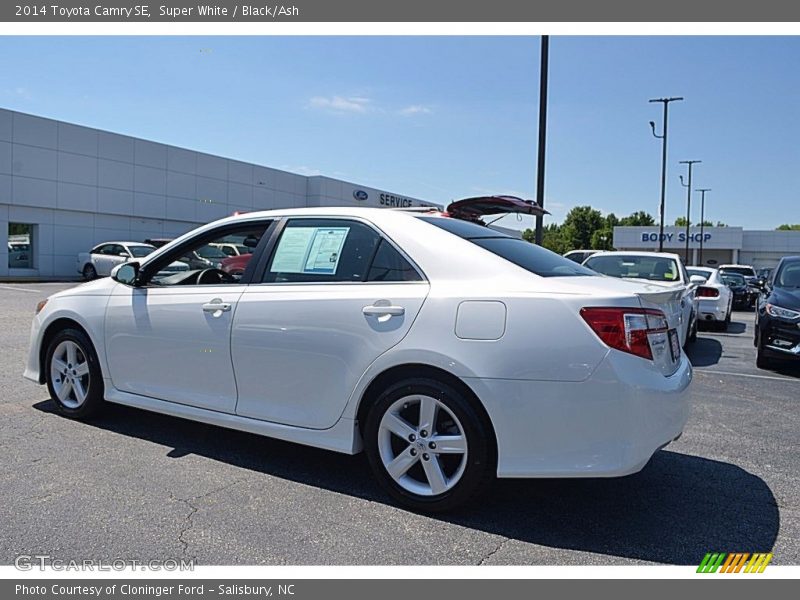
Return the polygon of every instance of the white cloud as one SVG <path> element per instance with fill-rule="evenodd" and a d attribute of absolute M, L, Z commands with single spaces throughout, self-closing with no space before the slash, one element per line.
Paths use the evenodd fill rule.
<path fill-rule="evenodd" d="M 410 105 L 399 110 L 398 113 L 403 116 L 409 116 L 425 114 L 432 114 L 432 109 L 426 106 L 417 104 L 418 105 Z"/>
<path fill-rule="evenodd" d="M 370 98 L 356 96 L 346 97 L 334 95 L 329 97 L 318 96 L 310 98 L 309 105 L 311 108 L 343 113 L 365 113 L 374 109 Z"/>

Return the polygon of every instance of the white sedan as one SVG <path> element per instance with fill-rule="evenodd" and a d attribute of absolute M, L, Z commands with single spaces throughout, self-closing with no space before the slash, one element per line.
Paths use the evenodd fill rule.
<path fill-rule="evenodd" d="M 669 325 L 679 330 L 682 347 L 695 340 L 697 333 L 697 309 L 696 288 L 701 280 L 692 281 L 678 255 L 673 253 L 657 252 L 609 251 L 594 254 L 584 261 L 583 265 L 603 275 L 635 281 L 654 286 L 658 286 L 672 291 L 671 296 L 664 300 L 667 310 L 666 314 Z"/>
<path fill-rule="evenodd" d="M 691 278 L 698 277 L 705 281 L 696 288 L 696 294 L 698 301 L 698 322 L 719 327 L 726 331 L 730 323 L 732 310 L 733 294 L 728 285 L 721 279 L 719 270 L 705 267 L 688 267 L 687 271 Z"/>
<path fill-rule="evenodd" d="M 396 501 L 418 510 L 445 510 L 460 505 L 498 477 L 618 477 L 641 470 L 656 451 L 681 435 L 688 416 L 692 368 L 664 314 L 663 290 L 605 277 L 538 246 L 454 216 L 477 220 L 475 213 L 448 209 L 447 214 L 360 208 L 314 208 L 246 213 L 202 226 L 142 259 L 118 267 L 111 278 L 86 283 L 38 303 L 24 377 L 46 386 L 60 414 L 81 420 L 111 402 L 350 454 L 365 451 L 376 478 Z M 160 278 L 153 275 L 189 251 L 234 235 L 259 240 L 240 280 L 216 268 L 196 269 Z"/>
<path fill-rule="evenodd" d="M 87 281 L 100 277 L 109 276 L 114 267 L 129 261 L 144 258 L 156 250 L 155 246 L 140 242 L 118 241 L 112 241 L 99 244 L 87 252 L 79 253 L 76 265 L 77 272 L 81 274 Z M 185 262 L 176 261 L 164 267 L 163 272 L 167 273 L 183 271 L 187 271 L 190 267 Z"/>

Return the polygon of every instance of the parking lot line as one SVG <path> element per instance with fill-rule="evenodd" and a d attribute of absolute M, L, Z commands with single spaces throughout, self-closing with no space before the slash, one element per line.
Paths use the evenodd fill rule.
<path fill-rule="evenodd" d="M 40 290 L 36 289 L 18 287 L 6 285 L 0 285 L 0 289 L 5 289 L 9 290 L 16 291 L 31 293 L 41 293 Z"/>
<path fill-rule="evenodd" d="M 724 371 L 711 369 L 701 369 L 695 368 L 694 371 L 696 373 L 737 376 L 751 378 L 773 380 L 793 382 L 800 382 L 799 380 L 789 377 L 753 374 Z"/>

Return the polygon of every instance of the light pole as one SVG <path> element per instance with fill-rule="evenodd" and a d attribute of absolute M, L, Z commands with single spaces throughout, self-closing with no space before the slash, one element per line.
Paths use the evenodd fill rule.
<path fill-rule="evenodd" d="M 704 266 L 703 258 L 704 228 L 704 207 L 705 193 L 712 190 L 709 188 L 702 188 L 694 190 L 701 193 L 701 215 L 700 234 L 699 259 L 700 266 Z"/>
<path fill-rule="evenodd" d="M 687 187 L 687 203 L 686 226 L 685 253 L 685 265 L 689 266 L 690 222 L 691 195 L 692 175 L 692 168 L 694 164 L 703 162 L 699 160 L 689 160 L 685 161 L 678 161 L 682 164 L 688 164 L 688 183 L 684 183 L 682 174 L 680 177 L 681 184 Z"/>
<path fill-rule="evenodd" d="M 668 127 L 668 106 L 670 102 L 677 101 L 682 101 L 684 97 L 670 97 L 666 98 L 649 99 L 650 103 L 660 102 L 663 103 L 663 131 L 662 135 L 656 134 L 655 125 L 655 121 L 650 121 L 650 124 L 653 136 L 662 140 L 661 190 L 660 201 L 660 215 L 659 238 L 659 252 L 663 251 L 663 239 L 665 204 L 666 174 L 667 143 Z"/>
<path fill-rule="evenodd" d="M 549 36 L 545 35 L 541 37 L 540 76 L 539 112 L 538 135 L 537 179 L 536 200 L 540 207 L 544 208 L 545 162 L 546 129 L 547 115 L 548 73 L 549 51 Z M 535 233 L 535 241 L 537 245 L 541 245 L 543 236 L 543 214 L 538 214 L 536 218 Z"/>

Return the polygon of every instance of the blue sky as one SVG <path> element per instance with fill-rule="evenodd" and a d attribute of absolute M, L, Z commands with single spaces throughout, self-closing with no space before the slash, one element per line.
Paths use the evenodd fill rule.
<path fill-rule="evenodd" d="M 0 37 L 0 106 L 165 142 L 306 174 L 325 174 L 438 202 L 491 192 L 534 197 L 538 98 L 539 38 L 523 37 Z M 800 222 L 800 37 L 552 37 L 546 204 L 559 221 L 573 205 L 588 204 L 621 216 L 640 209 L 656 215 L 659 195 L 660 142 L 652 137 L 647 121 L 661 122 L 661 108 L 646 101 L 653 96 L 682 95 L 687 100 L 671 105 L 667 221 L 685 213 L 687 191 L 679 185 L 680 159 L 703 159 L 695 168 L 694 187 L 714 188 L 707 198 L 707 219 L 768 230 L 783 222 Z"/>

